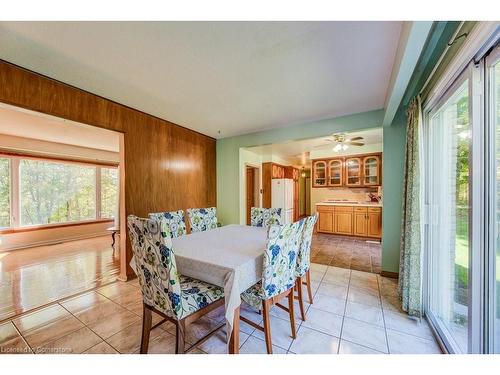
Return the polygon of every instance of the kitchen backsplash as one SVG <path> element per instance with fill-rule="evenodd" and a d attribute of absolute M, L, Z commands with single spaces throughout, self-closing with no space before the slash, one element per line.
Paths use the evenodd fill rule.
<path fill-rule="evenodd" d="M 378 189 L 377 187 L 371 188 L 349 188 L 343 187 L 341 188 L 315 188 L 311 189 L 311 202 L 313 207 L 317 203 L 330 199 L 343 199 L 361 201 L 365 201 L 369 200 L 367 196 L 368 193 L 372 192 L 376 193 Z"/>

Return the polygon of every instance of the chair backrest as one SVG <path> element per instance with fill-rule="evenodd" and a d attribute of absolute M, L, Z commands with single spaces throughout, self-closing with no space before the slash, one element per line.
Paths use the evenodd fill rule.
<path fill-rule="evenodd" d="M 251 226 L 262 227 L 268 227 L 271 225 L 282 225 L 282 221 L 281 214 L 282 208 L 272 208 L 268 209 L 264 208 L 252 207 L 251 210 Z"/>
<path fill-rule="evenodd" d="M 193 208 L 187 209 L 187 211 L 191 228 L 191 232 L 199 232 L 213 229 L 217 228 L 217 222 L 216 207 L 211 207 L 209 208 Z"/>
<path fill-rule="evenodd" d="M 299 221 L 281 226 L 273 225 L 269 227 L 267 245 L 264 255 L 262 285 L 263 290 L 265 297 L 269 298 L 284 292 L 294 286 L 295 280 L 295 274 L 297 263 L 296 259 L 302 233 L 303 221 Z"/>
<path fill-rule="evenodd" d="M 187 231 L 186 226 L 184 215 L 184 210 L 177 210 L 179 211 L 174 211 L 154 213 L 150 213 L 149 216 L 150 218 L 158 220 L 162 217 L 166 220 L 169 227 L 170 233 L 171 238 L 183 236 L 181 235 L 186 235 Z"/>
<path fill-rule="evenodd" d="M 181 289 L 180 280 L 177 270 L 168 223 L 162 216 L 160 220 L 141 218 L 131 215 L 127 218 L 130 239 L 132 244 L 137 275 L 142 292 L 144 303 L 155 308 L 167 315 L 180 320 L 189 309 L 181 298 Z"/>
<path fill-rule="evenodd" d="M 317 220 L 318 214 L 310 216 L 303 220 L 305 220 L 300 247 L 297 259 L 297 263 L 296 278 L 304 275 L 310 267 L 310 256 L 312 237 L 314 229 L 314 226 Z"/>

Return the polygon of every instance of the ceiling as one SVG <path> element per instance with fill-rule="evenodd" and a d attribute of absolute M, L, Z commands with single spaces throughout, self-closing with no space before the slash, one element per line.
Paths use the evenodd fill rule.
<path fill-rule="evenodd" d="M 332 143 L 327 141 L 328 137 L 321 137 L 316 138 L 294 141 L 251 147 L 246 149 L 262 156 L 276 156 L 287 161 L 289 164 L 305 166 L 310 160 L 309 152 L 317 150 L 331 150 L 333 146 Z M 383 127 L 360 131 L 345 133 L 348 138 L 359 137 L 363 137 L 365 146 L 375 145 L 379 145 L 383 143 Z M 356 151 L 357 147 L 351 146 L 351 151 Z M 331 156 L 336 155 L 341 155 L 341 152 L 337 154 L 332 151 Z M 363 148 L 359 148 L 362 153 Z"/>
<path fill-rule="evenodd" d="M 0 104 L 0 134 L 40 140 L 108 151 L 119 152 L 119 135 L 115 132 L 96 127 L 65 120 L 55 117 L 14 107 L 8 105 Z"/>
<path fill-rule="evenodd" d="M 337 22 L 0 22 L 0 58 L 99 95 L 217 138 L 383 108 L 401 30 L 402 22 Z"/>

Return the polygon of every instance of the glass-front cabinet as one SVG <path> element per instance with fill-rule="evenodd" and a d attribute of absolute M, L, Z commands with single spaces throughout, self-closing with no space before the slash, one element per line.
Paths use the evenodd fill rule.
<path fill-rule="evenodd" d="M 342 159 L 333 159 L 328 161 L 328 186 L 342 186 L 343 182 L 343 164 Z"/>
<path fill-rule="evenodd" d="M 362 181 L 361 177 L 362 169 L 361 170 L 362 158 L 346 158 L 345 161 L 346 183 L 344 184 L 347 186 L 362 186 Z"/>
<path fill-rule="evenodd" d="M 380 186 L 382 183 L 381 173 L 382 169 L 382 153 L 364 154 L 347 157 L 337 157 L 325 159 L 319 159 L 313 160 L 312 166 L 313 188 L 323 187 L 327 188 L 332 187 L 369 187 Z"/>
<path fill-rule="evenodd" d="M 313 164 L 313 186 L 316 187 L 323 187 L 327 185 L 327 165 L 326 161 L 320 160 L 322 161 L 315 161 Z"/>
<path fill-rule="evenodd" d="M 363 185 L 365 186 L 380 185 L 380 160 L 379 156 L 368 156 L 363 158 L 363 167 L 364 169 L 363 174 Z"/>

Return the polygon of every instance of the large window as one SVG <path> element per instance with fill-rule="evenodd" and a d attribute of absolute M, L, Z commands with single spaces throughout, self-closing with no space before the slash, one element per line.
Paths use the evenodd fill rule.
<path fill-rule="evenodd" d="M 10 226 L 11 216 L 10 204 L 11 200 L 11 193 L 10 188 L 11 184 L 10 173 L 10 159 L 4 158 L 0 158 L 0 228 L 8 227 Z"/>
<path fill-rule="evenodd" d="M 114 167 L 107 167 L 89 164 L 58 161 L 15 156 L 0 157 L 0 228 L 77 222 L 100 219 L 116 218 L 118 209 L 118 169 Z"/>
<path fill-rule="evenodd" d="M 118 169 L 114 168 L 100 168 L 101 174 L 100 191 L 101 199 L 101 218 L 115 218 L 117 214 L 118 192 Z"/>

